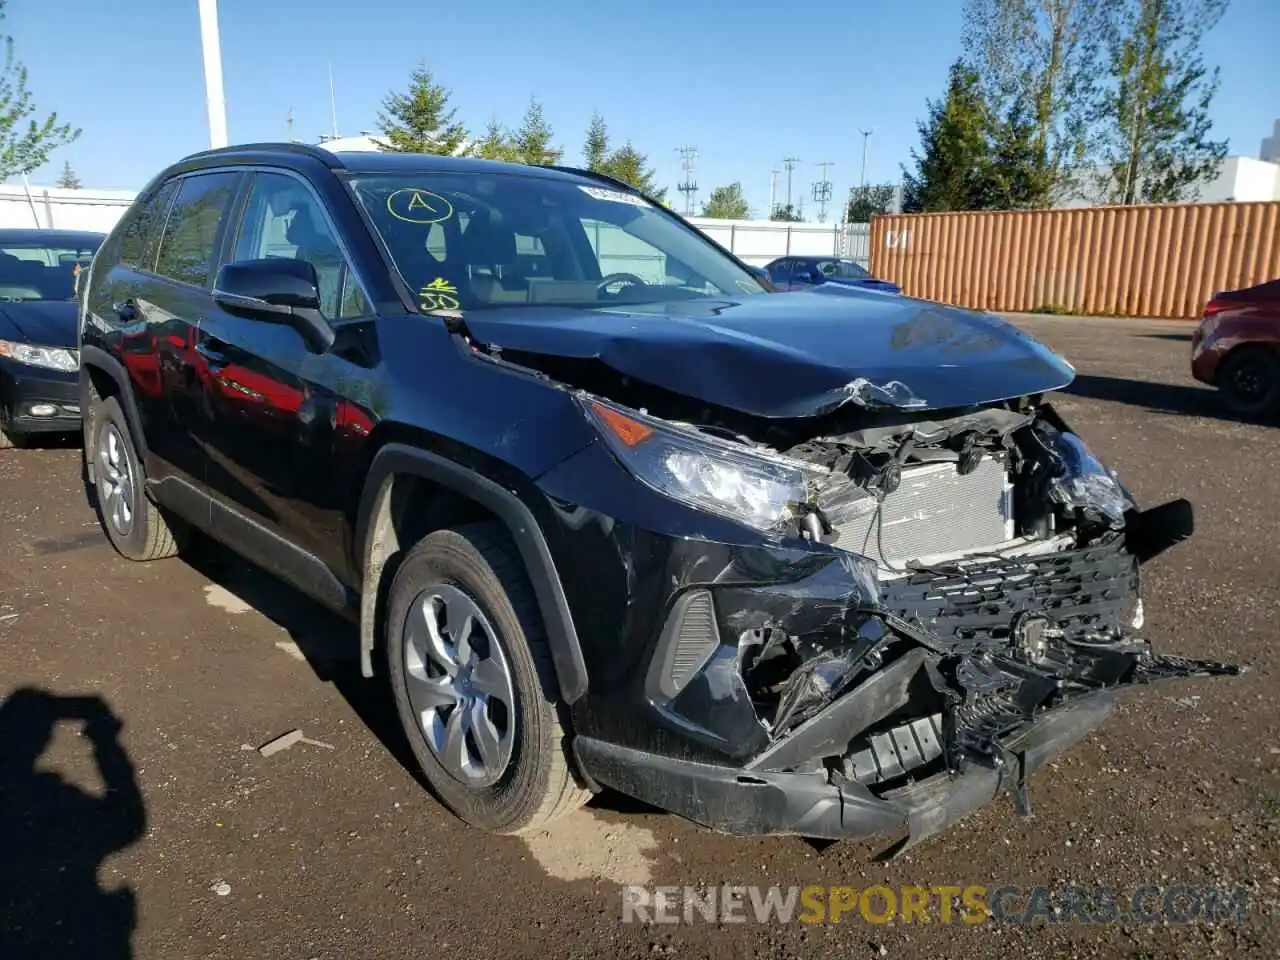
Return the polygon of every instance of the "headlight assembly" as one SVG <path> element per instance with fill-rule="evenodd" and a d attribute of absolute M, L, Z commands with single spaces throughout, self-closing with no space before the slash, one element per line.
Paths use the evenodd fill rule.
<path fill-rule="evenodd" d="M 688 429 L 594 398 L 579 395 L 579 403 L 619 460 L 640 480 L 668 497 L 771 534 L 782 534 L 796 515 L 796 507 L 806 499 L 805 476 L 801 466 L 742 445 Z"/>
<path fill-rule="evenodd" d="M 1054 431 L 1050 434 L 1049 442 L 1062 463 L 1063 472 L 1051 482 L 1050 494 L 1055 501 L 1065 506 L 1091 509 L 1105 517 L 1115 526 L 1123 525 L 1125 512 L 1137 506 L 1114 470 L 1102 463 L 1075 433 Z"/>
<path fill-rule="evenodd" d="M 34 345 L 0 340 L 0 356 L 21 364 L 66 372 L 76 371 L 79 366 L 78 350 Z"/>

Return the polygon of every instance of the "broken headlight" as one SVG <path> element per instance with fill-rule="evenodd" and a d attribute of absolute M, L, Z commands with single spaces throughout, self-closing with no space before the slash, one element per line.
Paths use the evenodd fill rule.
<path fill-rule="evenodd" d="M 1123 525 L 1125 512 L 1136 505 L 1114 471 L 1099 460 L 1075 433 L 1054 431 L 1047 438 L 1051 447 L 1062 465 L 1061 473 L 1050 483 L 1050 494 L 1054 501 L 1065 506 L 1093 511 L 1106 518 L 1115 527 Z"/>
<path fill-rule="evenodd" d="M 794 505 L 806 499 L 805 475 L 800 465 L 756 451 L 744 445 L 714 437 L 594 398 L 579 397 L 583 409 L 620 461 L 640 480 L 668 497 L 769 533 L 781 534 L 794 518 Z"/>

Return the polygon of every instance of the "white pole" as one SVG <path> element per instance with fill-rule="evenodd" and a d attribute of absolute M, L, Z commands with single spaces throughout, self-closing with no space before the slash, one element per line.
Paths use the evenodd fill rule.
<path fill-rule="evenodd" d="M 228 138 L 217 15 L 217 0 L 198 0 L 209 126 L 210 146 L 216 148 L 228 146 Z"/>
<path fill-rule="evenodd" d="M 329 90 L 331 105 L 332 131 L 334 139 L 338 139 L 339 135 L 336 108 L 336 98 L 331 61 L 328 67 Z"/>

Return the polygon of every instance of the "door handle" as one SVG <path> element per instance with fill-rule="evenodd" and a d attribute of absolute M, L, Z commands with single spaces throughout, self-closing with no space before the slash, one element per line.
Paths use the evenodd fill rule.
<path fill-rule="evenodd" d="M 137 320 L 140 314 L 136 302 L 131 299 L 113 304 L 113 309 L 120 318 L 126 322 L 131 322 Z"/>

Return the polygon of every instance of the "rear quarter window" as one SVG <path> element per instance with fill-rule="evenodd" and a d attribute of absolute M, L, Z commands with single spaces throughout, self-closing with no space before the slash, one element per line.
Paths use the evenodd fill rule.
<path fill-rule="evenodd" d="M 156 262 L 155 272 L 177 281 L 203 287 L 208 285 L 216 257 L 216 246 L 229 213 L 240 175 L 234 172 L 214 172 L 205 174 L 194 174 L 183 178 L 167 218 Z"/>

